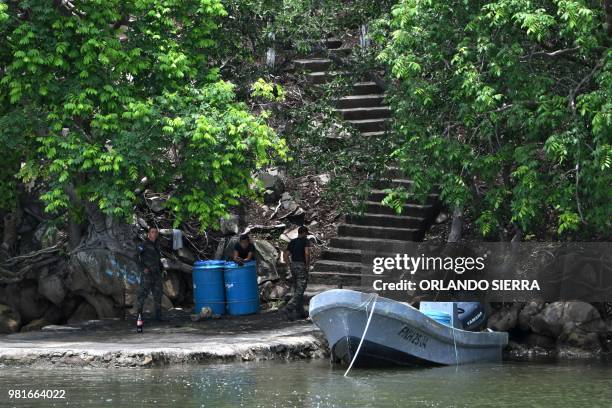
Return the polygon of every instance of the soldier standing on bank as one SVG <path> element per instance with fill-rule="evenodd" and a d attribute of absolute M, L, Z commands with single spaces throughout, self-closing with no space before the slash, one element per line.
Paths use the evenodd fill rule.
<path fill-rule="evenodd" d="M 304 225 L 298 228 L 298 237 L 290 241 L 285 252 L 285 259 L 290 259 L 291 273 L 294 279 L 294 292 L 293 296 L 286 306 L 285 311 L 289 320 L 301 319 L 305 317 L 303 302 L 303 297 L 307 286 L 310 257 L 310 242 L 307 237 L 309 231 Z"/>
<path fill-rule="evenodd" d="M 162 287 L 162 273 L 161 254 L 157 243 L 157 239 L 159 235 L 159 230 L 155 227 L 150 227 L 148 231 L 147 238 L 139 247 L 139 256 L 142 268 L 139 291 L 137 301 L 138 313 L 142 315 L 145 300 L 150 291 L 153 297 L 155 310 L 155 321 L 161 321 L 161 303 L 163 290 Z"/>

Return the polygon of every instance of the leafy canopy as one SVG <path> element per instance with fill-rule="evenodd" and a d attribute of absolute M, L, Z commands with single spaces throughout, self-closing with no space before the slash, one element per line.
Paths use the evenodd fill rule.
<path fill-rule="evenodd" d="M 385 47 L 379 56 L 397 81 L 392 98 L 396 116 L 395 129 L 404 139 L 394 155 L 404 170 L 414 179 L 417 190 L 429 190 L 438 185 L 443 200 L 449 207 L 470 209 L 483 235 L 515 228 L 531 234 L 553 224 L 559 234 L 575 231 L 609 233 L 612 211 L 612 146 L 612 52 L 604 24 L 604 10 L 601 4 L 580 0 L 536 0 L 457 1 L 400 0 L 388 19 L 381 21 L 378 39 Z M 399 207 L 401 193 L 395 193 L 386 201 Z"/>
<path fill-rule="evenodd" d="M 134 192 L 146 177 L 147 185 L 160 191 L 172 186 L 174 192 L 168 203 L 178 222 L 185 217 L 196 216 L 205 227 L 226 213 L 227 208 L 249 193 L 252 170 L 287 152 L 285 145 L 266 124 L 264 116 L 251 115 L 246 105 L 237 101 L 232 84 L 221 79 L 209 56 L 216 52 L 218 26 L 227 14 L 220 0 L 181 1 L 177 0 L 95 0 L 66 2 L 32 0 L 0 2 L 0 73 L 0 138 L 5 156 L 0 179 L 0 193 L 14 191 L 15 181 L 44 183 L 44 198 L 48 212 L 71 206 L 67 191 L 73 189 L 80 199 L 92 201 L 106 214 L 129 217 L 137 198 Z M 0 205 L 9 206 L 9 199 Z"/>

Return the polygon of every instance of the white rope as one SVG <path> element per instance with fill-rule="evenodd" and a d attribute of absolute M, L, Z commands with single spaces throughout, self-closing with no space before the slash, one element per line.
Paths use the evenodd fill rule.
<path fill-rule="evenodd" d="M 368 330 L 375 307 L 376 301 L 378 296 L 375 292 L 373 299 L 372 308 L 369 315 L 361 338 L 356 351 L 344 375 L 346 377 L 351 369 L 358 355 Z M 367 307 L 368 301 L 365 306 L 367 311 Z M 350 345 L 347 345 L 347 348 L 350 349 Z"/>

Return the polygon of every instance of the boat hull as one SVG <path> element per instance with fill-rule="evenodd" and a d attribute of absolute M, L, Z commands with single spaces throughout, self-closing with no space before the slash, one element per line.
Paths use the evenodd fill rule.
<path fill-rule="evenodd" d="M 508 340 L 507 333 L 493 332 L 472 332 L 457 329 L 441 324 L 408 305 L 381 297 L 377 297 L 369 326 L 354 366 L 418 366 L 462 364 L 501 361 L 502 351 Z M 355 355 L 374 302 L 373 295 L 354 291 L 338 289 L 325 292 L 314 297 L 310 304 L 310 315 L 312 320 L 325 334 L 329 343 L 333 361 L 348 364 Z"/>

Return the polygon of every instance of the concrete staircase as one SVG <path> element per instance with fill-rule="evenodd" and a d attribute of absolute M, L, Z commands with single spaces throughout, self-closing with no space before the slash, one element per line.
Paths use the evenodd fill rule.
<path fill-rule="evenodd" d="M 386 195 L 383 189 L 394 186 L 409 186 L 411 181 L 401 177 L 395 170 L 391 170 L 388 179 L 379 181 L 369 195 L 363 214 L 347 214 L 337 230 L 338 235 L 332 239 L 311 271 L 306 297 L 310 297 L 325 290 L 337 287 L 356 288 L 360 285 L 362 269 L 361 252 L 375 244 L 388 245 L 408 241 L 420 241 L 438 211 L 437 195 L 432 194 L 427 203 L 408 202 L 404 207 L 402 214 L 398 215 L 389 207 L 381 205 L 381 201 Z M 363 137 L 375 139 L 384 137 L 391 112 L 384 99 L 384 91 L 373 81 L 364 81 L 353 84 L 351 94 L 337 99 L 335 111 L 347 122 L 356 127 Z M 297 68 L 305 72 L 310 82 L 315 85 L 322 84 L 339 75 L 346 75 L 350 73 L 342 70 L 334 70 L 332 60 L 323 56 L 314 56 L 306 59 L 298 59 L 294 61 Z M 333 39 L 326 41 L 330 54 L 348 55 L 351 49 L 342 47 L 342 41 Z"/>

